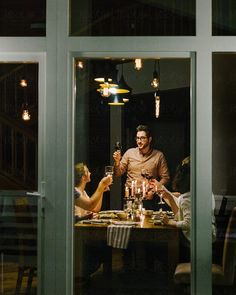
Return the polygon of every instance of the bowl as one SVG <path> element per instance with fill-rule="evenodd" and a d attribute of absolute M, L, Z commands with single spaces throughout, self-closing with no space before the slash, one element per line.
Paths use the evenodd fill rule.
<path fill-rule="evenodd" d="M 153 210 L 143 210 L 143 215 L 148 216 L 152 216 L 153 212 Z"/>
<path fill-rule="evenodd" d="M 127 219 L 127 213 L 125 212 L 117 212 L 116 215 L 117 215 L 119 219 Z"/>

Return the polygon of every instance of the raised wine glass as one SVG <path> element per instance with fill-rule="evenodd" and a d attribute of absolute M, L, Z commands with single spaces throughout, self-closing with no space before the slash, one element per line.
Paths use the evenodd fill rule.
<path fill-rule="evenodd" d="M 105 166 L 105 175 L 108 176 L 108 175 L 113 176 L 114 171 L 114 167 L 112 166 Z"/>
<path fill-rule="evenodd" d="M 109 176 L 113 177 L 114 171 L 114 167 L 110 165 L 109 166 L 105 166 L 105 176 Z M 110 190 L 109 186 L 108 186 L 105 191 L 110 191 Z"/>

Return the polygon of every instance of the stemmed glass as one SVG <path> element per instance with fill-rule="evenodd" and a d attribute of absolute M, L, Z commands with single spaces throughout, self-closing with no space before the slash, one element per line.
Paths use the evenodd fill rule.
<path fill-rule="evenodd" d="M 113 177 L 114 171 L 114 167 L 112 166 L 105 166 L 105 176 L 109 176 Z M 109 185 L 106 189 L 106 191 L 110 191 Z"/>
<path fill-rule="evenodd" d="M 108 175 L 113 176 L 114 171 L 114 167 L 112 166 L 105 166 L 105 175 L 108 176 Z"/>
<path fill-rule="evenodd" d="M 159 200 L 158 204 L 165 204 L 164 200 L 163 202 L 163 197 L 162 197 L 164 189 L 160 190 L 158 190 L 158 195 L 160 198 L 160 202 Z"/>

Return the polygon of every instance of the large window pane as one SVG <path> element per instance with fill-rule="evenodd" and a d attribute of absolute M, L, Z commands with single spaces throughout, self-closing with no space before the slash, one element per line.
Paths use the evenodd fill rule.
<path fill-rule="evenodd" d="M 98 1 L 90 0 L 83 0 L 79 1 L 75 0 L 71 0 L 71 5 L 70 14 L 71 20 L 70 35 L 75 36 L 191 36 L 195 35 L 195 0 L 156 0 L 152 1 L 136 0 L 122 0 L 118 1 L 102 0 Z"/>
<path fill-rule="evenodd" d="M 170 180 L 166 187 L 173 191 L 172 182 L 178 164 L 183 165 L 182 160 L 190 154 L 190 58 L 162 58 L 142 60 L 142 68 L 137 70 L 138 63 L 133 59 L 79 59 L 75 61 L 76 82 L 75 145 L 75 162 L 85 163 L 91 172 L 91 182 L 87 180 L 86 191 L 90 197 L 95 190 L 99 181 L 104 176 L 104 165 L 114 165 L 112 156 L 117 140 L 122 144 L 122 155 L 128 149 L 136 146 L 136 127 L 140 124 L 146 124 L 150 126 L 153 132 L 152 142 L 154 147 L 163 152 L 167 161 L 170 174 Z M 75 209 L 74 248 L 75 294 L 92 294 L 97 293 L 104 294 L 118 290 L 118 294 L 132 294 L 136 292 L 143 294 L 155 293 L 170 294 L 176 287 L 174 280 L 174 275 L 177 264 L 184 261 L 190 262 L 189 252 L 190 248 L 189 241 L 182 245 L 186 238 L 180 229 L 173 226 L 164 226 L 160 224 L 159 215 L 163 212 L 173 216 L 171 209 L 167 204 L 159 204 L 160 199 L 156 196 L 151 203 L 143 201 L 144 212 L 134 206 L 138 203 L 133 202 L 131 218 L 125 219 L 119 213 L 128 200 L 124 199 L 126 175 L 122 177 L 115 177 L 111 190 L 104 193 L 102 206 L 91 220 L 91 213 L 78 211 L 78 205 Z M 114 245 L 110 247 L 107 238 L 111 234 L 109 225 L 114 222 L 137 222 L 131 232 L 127 249 L 121 249 Z M 107 84 L 116 84 L 120 85 L 122 74 L 124 79 L 122 89 L 130 89 L 129 93 L 112 94 L 113 88 L 120 89 L 114 85 L 109 87 L 110 95 L 104 89 Z M 159 91 L 151 85 L 155 71 L 160 77 L 160 87 Z M 102 78 L 107 79 L 107 83 L 97 82 L 94 78 Z M 159 116 L 158 111 L 157 95 L 160 103 Z M 75 171 L 75 178 L 77 182 L 79 174 Z M 79 194 L 84 194 L 80 187 Z M 76 182 L 76 189 L 80 186 Z M 140 168 L 139 176 L 142 177 Z"/>
<path fill-rule="evenodd" d="M 236 158 L 235 153 L 236 145 L 235 128 L 236 118 L 235 114 L 236 106 L 235 96 L 236 74 L 235 68 L 236 64 L 236 53 L 214 53 L 213 56 L 213 146 L 213 165 L 212 169 L 213 183 L 213 192 L 216 204 L 215 208 L 217 231 L 217 239 L 213 246 L 213 274 L 214 294 L 219 294 L 219 287 L 215 285 L 221 285 L 221 294 L 224 290 L 228 294 L 235 294 L 235 283 L 234 279 L 235 271 L 235 258 L 236 236 L 235 232 L 236 226 L 236 216 L 233 209 L 236 205 L 236 184 L 235 180 L 236 174 Z M 233 216 L 230 217 L 233 212 Z"/>
<path fill-rule="evenodd" d="M 0 190 L 37 190 L 37 171 L 38 167 L 37 163 L 38 151 L 37 153 L 38 137 L 38 64 L 34 63 L 0 63 L 0 130 L 1 134 L 0 141 Z"/>
<path fill-rule="evenodd" d="M 212 0 L 212 35 L 215 36 L 235 36 L 236 34 L 236 4 L 234 0 Z"/>
<path fill-rule="evenodd" d="M 46 36 L 46 0 L 23 1 L 17 0 L 1 0 L 0 5 L 0 36 Z"/>

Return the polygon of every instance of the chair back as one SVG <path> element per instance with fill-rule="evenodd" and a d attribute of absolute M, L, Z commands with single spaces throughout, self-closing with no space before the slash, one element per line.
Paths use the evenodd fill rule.
<path fill-rule="evenodd" d="M 228 224 L 225 236 L 224 246 L 223 250 L 222 265 L 224 276 L 225 283 L 228 285 L 232 285 L 234 280 L 235 267 L 236 263 L 236 207 L 234 207 L 231 214 Z"/>

